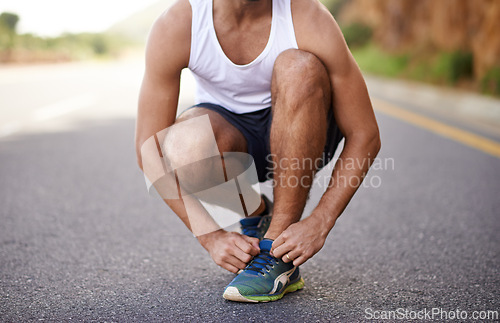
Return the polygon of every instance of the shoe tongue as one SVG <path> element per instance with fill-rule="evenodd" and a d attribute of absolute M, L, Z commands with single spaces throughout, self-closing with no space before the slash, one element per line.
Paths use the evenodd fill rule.
<path fill-rule="evenodd" d="M 259 246 L 261 251 L 259 255 L 256 256 L 249 266 L 255 268 L 252 270 L 246 270 L 246 273 L 252 275 L 258 275 L 260 271 L 265 269 L 266 268 L 266 264 L 272 259 L 272 256 L 270 256 L 269 252 L 272 246 L 273 240 L 268 239 L 264 239 L 260 241 Z M 257 269 L 259 270 L 254 270 Z"/>
<path fill-rule="evenodd" d="M 270 251 L 273 243 L 273 240 L 268 239 L 264 239 L 260 241 L 259 246 L 261 250 Z"/>

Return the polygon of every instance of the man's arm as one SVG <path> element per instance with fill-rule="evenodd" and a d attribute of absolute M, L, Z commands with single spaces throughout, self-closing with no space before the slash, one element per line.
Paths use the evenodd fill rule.
<path fill-rule="evenodd" d="M 299 49 L 313 53 L 323 62 L 329 74 L 332 88 L 332 102 L 335 119 L 339 128 L 345 137 L 345 146 L 335 166 L 329 186 L 316 208 L 309 217 L 289 227 L 276 239 L 273 245 L 273 252 L 276 257 L 281 257 L 287 262 L 285 255 L 292 250 L 296 254 L 301 254 L 292 262 L 297 266 L 303 263 L 322 248 L 327 236 L 355 193 L 369 169 L 380 148 L 380 141 L 378 127 L 363 77 L 346 44 L 340 29 L 331 14 L 318 2 L 295 0 L 291 2 L 296 36 Z"/>
<path fill-rule="evenodd" d="M 180 75 L 183 68 L 187 67 L 189 61 L 191 30 L 191 10 L 187 1 L 179 1 L 160 17 L 155 23 L 150 34 L 147 46 L 145 72 L 140 93 L 136 131 L 136 151 L 139 165 L 142 169 L 141 147 L 146 140 L 158 132 L 171 126 L 175 121 L 178 104 L 180 84 Z"/>
<path fill-rule="evenodd" d="M 142 156 L 141 149 L 143 145 L 150 137 L 174 124 L 178 105 L 180 82 L 180 76 L 182 69 L 188 66 L 190 53 L 191 33 L 191 8 L 188 0 L 179 0 L 155 22 L 149 37 L 146 55 L 146 69 L 140 93 L 135 142 L 138 161 L 139 166 L 143 169 L 143 160 L 151 164 L 161 162 L 157 156 Z M 199 242 L 210 254 L 212 258 L 219 266 L 236 273 L 239 269 L 243 269 L 248 261 L 258 252 L 258 240 L 235 233 L 218 230 L 211 233 L 198 237 Z M 191 226 L 182 200 L 178 200 L 164 200 L 191 231 Z"/>

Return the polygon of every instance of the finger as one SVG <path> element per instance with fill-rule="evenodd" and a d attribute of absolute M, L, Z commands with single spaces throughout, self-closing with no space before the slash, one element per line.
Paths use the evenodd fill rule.
<path fill-rule="evenodd" d="M 239 269 L 236 267 L 228 263 L 225 263 L 221 265 L 221 267 L 235 274 L 238 273 Z"/>
<path fill-rule="evenodd" d="M 283 244 L 274 249 L 273 254 L 274 257 L 278 258 L 282 258 L 286 254 L 291 251 L 292 251 L 292 248 L 286 243 Z"/>
<path fill-rule="evenodd" d="M 231 255 L 235 258 L 240 262 L 244 264 L 242 268 L 244 268 L 248 262 L 252 259 L 253 256 L 250 254 L 245 252 L 238 247 L 236 245 L 231 251 Z M 237 266 L 240 268 L 242 267 Z"/>
<path fill-rule="evenodd" d="M 279 247 L 284 243 L 285 243 L 285 239 L 280 234 L 274 241 L 271 248 L 271 254 L 276 257 L 274 254 L 274 250 Z"/>
<path fill-rule="evenodd" d="M 252 246 L 252 249 L 250 253 L 252 256 L 256 256 L 260 251 L 259 243 L 259 239 L 246 236 L 247 235 L 241 235 L 242 238 Z"/>
<path fill-rule="evenodd" d="M 306 262 L 309 258 L 305 256 L 301 256 L 299 257 L 293 261 L 293 265 L 295 266 L 299 266 Z"/>
<path fill-rule="evenodd" d="M 235 254 L 238 258 L 247 263 L 251 260 L 252 256 L 255 256 L 257 253 L 254 246 L 250 243 L 244 239 L 237 238 L 236 240 L 235 238 L 235 246 L 240 250 L 235 250 Z M 242 255 L 240 256 L 242 257 L 238 256 L 238 255 Z M 243 252 L 243 254 L 240 253 Z"/>
<path fill-rule="evenodd" d="M 238 269 L 237 272 L 239 269 L 243 269 L 245 268 L 247 263 L 238 258 L 239 257 L 235 255 L 233 256 L 229 256 L 225 262 L 226 263 L 235 267 Z M 240 250 L 239 252 L 243 254 L 243 255 L 247 255 Z M 241 256 L 241 255 L 242 254 L 238 255 Z"/>
<path fill-rule="evenodd" d="M 248 254 L 250 254 L 253 248 L 253 246 L 250 241 L 249 241 L 242 237 L 244 236 L 238 236 L 234 238 L 234 242 L 236 246 L 237 247 L 244 252 Z"/>
<path fill-rule="evenodd" d="M 282 261 L 286 263 L 292 262 L 297 258 L 300 256 L 300 252 L 293 250 L 291 250 L 283 256 L 282 257 Z"/>
<path fill-rule="evenodd" d="M 285 254 L 282 258 L 282 260 L 284 263 L 288 263 L 293 261 L 293 257 L 292 259 L 289 255 L 289 253 Z"/>

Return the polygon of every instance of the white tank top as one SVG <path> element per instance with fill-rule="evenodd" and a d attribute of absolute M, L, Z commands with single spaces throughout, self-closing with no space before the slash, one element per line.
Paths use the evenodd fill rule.
<path fill-rule="evenodd" d="M 291 48 L 298 48 L 293 27 L 290 0 L 272 0 L 272 24 L 269 39 L 265 48 L 256 59 L 245 65 L 234 64 L 225 54 L 217 38 L 213 21 L 213 0 L 190 0 L 192 11 L 192 25 L 190 58 L 188 68 L 193 72 L 197 85 L 196 96 L 195 100 L 196 104 L 206 102 L 220 105 L 228 110 L 239 114 L 257 111 L 271 106 L 271 80 L 274 63 L 280 53 Z"/>

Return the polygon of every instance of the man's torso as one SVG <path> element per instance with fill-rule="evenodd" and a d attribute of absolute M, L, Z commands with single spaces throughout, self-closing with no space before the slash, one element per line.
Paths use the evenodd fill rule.
<path fill-rule="evenodd" d="M 242 21 L 237 21 L 227 18 L 222 9 L 217 8 L 218 1 L 214 1 L 214 26 L 217 38 L 225 54 L 234 64 L 241 65 L 245 65 L 256 59 L 264 50 L 269 40 L 271 30 L 272 18 L 272 3 L 269 3 L 267 14 L 257 19 Z"/>
<path fill-rule="evenodd" d="M 189 67 L 194 74 L 197 82 L 196 104 L 207 102 L 220 105 L 235 113 L 247 113 L 270 107 L 271 103 L 271 80 L 274 61 L 280 53 L 287 49 L 298 48 L 295 37 L 291 9 L 290 0 L 267 2 L 261 2 L 270 6 L 259 15 L 254 17 L 237 17 L 229 15 L 220 1 L 190 0 L 192 11 L 191 52 L 190 56 Z"/>

